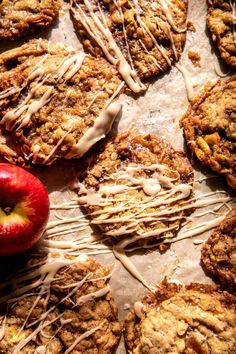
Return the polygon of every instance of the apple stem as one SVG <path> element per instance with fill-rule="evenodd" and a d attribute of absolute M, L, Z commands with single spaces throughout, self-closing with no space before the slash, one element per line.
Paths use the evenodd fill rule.
<path fill-rule="evenodd" d="M 4 210 L 2 211 L 4 211 L 6 215 L 10 215 L 12 211 L 12 208 L 10 207 L 6 207 L 2 209 Z"/>

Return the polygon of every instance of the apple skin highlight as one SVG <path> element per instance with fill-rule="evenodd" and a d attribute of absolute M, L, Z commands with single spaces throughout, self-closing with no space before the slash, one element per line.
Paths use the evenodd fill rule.
<path fill-rule="evenodd" d="M 38 241 L 45 229 L 49 215 L 49 197 L 46 189 L 39 179 L 30 173 L 19 167 L 5 163 L 0 163 L 0 256 L 8 256 L 24 252 L 25 251 Z"/>

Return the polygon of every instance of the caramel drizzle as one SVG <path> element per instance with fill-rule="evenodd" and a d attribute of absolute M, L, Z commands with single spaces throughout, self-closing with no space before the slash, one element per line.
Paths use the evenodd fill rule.
<path fill-rule="evenodd" d="M 26 318 L 26 319 L 18 332 L 15 339 L 17 339 L 23 330 L 31 327 L 37 325 L 34 331 L 21 341 L 14 347 L 13 354 L 17 354 L 23 348 L 40 333 L 44 336 L 43 329 L 59 319 L 61 319 L 61 326 L 59 330 L 66 324 L 72 321 L 72 319 L 62 320 L 63 312 L 51 321 L 47 321 L 47 316 L 58 307 L 58 305 L 67 300 L 71 301 L 74 305 L 73 307 L 80 306 L 87 302 L 97 298 L 105 296 L 110 290 L 110 286 L 108 285 L 103 288 L 83 296 L 80 296 L 76 304 L 73 303 L 71 296 L 86 282 L 95 282 L 102 279 L 110 279 L 111 273 L 103 277 L 97 278 L 93 278 L 93 273 L 89 273 L 80 281 L 66 286 L 68 289 L 68 293 L 57 303 L 46 310 L 50 295 L 50 288 L 53 281 L 59 280 L 59 277 L 56 277 L 57 272 L 64 267 L 70 267 L 72 264 L 84 262 L 88 259 L 86 255 L 82 255 L 72 260 L 64 257 L 61 252 L 57 257 L 49 255 L 49 258 L 38 264 L 26 266 L 19 275 L 5 282 L 2 288 L 11 285 L 13 290 L 10 294 L 0 297 L 0 303 L 7 303 L 8 306 L 14 306 L 18 301 L 23 299 L 28 296 L 36 296 L 36 299 Z M 45 311 L 38 319 L 31 323 L 27 323 L 32 312 L 40 300 L 44 297 L 44 305 Z M 88 337 L 103 326 L 103 322 L 102 324 L 89 330 L 78 336 L 65 353 L 70 353 L 80 341 Z M 7 314 L 0 319 L 1 326 L 0 329 L 0 340 L 4 339 Z M 44 346 L 40 346 L 39 351 L 45 350 L 50 341 Z M 55 337 L 56 332 L 53 337 L 45 337 L 51 340 Z M 31 293 L 31 290 L 39 290 L 36 292 Z M 25 285 L 25 283 L 30 281 L 30 285 Z"/>

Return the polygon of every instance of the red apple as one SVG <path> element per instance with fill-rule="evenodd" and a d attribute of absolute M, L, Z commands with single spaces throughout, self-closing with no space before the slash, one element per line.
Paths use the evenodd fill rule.
<path fill-rule="evenodd" d="M 19 167 L 5 163 L 0 163 L 0 256 L 5 256 L 12 255 L 23 252 L 30 248 L 33 244 L 37 242 L 45 229 L 48 220 L 49 212 L 49 198 L 46 189 L 40 181 L 40 180 L 30 173 Z"/>

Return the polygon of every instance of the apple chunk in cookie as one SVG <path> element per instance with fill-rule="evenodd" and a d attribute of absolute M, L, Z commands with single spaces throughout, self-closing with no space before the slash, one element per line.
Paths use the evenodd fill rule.
<path fill-rule="evenodd" d="M 91 224 L 99 226 L 105 238 L 111 238 L 117 242 L 123 240 L 124 247 L 137 241 L 144 248 L 151 242 L 167 237 L 172 237 L 179 228 L 181 221 L 189 211 L 191 204 L 193 173 L 192 168 L 184 153 L 176 151 L 164 140 L 149 134 L 140 134 L 129 131 L 107 140 L 95 154 L 87 158 L 81 173 L 75 186 L 78 191 L 78 203 L 84 206 L 91 219 Z"/>
<path fill-rule="evenodd" d="M 35 243 L 36 243 L 42 234 L 46 226 L 49 215 L 49 198 L 46 189 L 38 178 L 21 168 L 10 164 L 0 163 L 0 256 L 8 256 L 23 252 L 30 248 Z"/>
<path fill-rule="evenodd" d="M 196 156 L 202 165 L 212 169 L 216 173 L 225 176 L 227 182 L 231 187 L 236 188 L 236 115 L 235 109 L 236 105 L 236 74 L 224 80 L 219 80 L 211 84 L 207 84 L 204 90 L 192 100 L 187 111 L 181 120 L 182 125 L 184 130 L 184 134 L 189 148 Z"/>
<path fill-rule="evenodd" d="M 110 354 L 118 344 L 122 328 L 117 318 L 117 309 L 108 282 L 111 275 L 109 268 L 101 265 L 95 260 L 84 255 L 77 257 L 63 256 L 63 254 L 50 254 L 43 256 L 32 258 L 20 274 L 5 282 L 4 287 L 9 291 L 4 295 L 0 296 L 1 310 L 1 327 L 0 352 L 11 354 L 30 353 L 67 354 L 71 353 Z"/>
<path fill-rule="evenodd" d="M 30 41 L 22 46 L 0 54 L 0 156 L 11 162 L 21 164 L 50 164 L 57 160 L 76 158 L 80 157 L 90 149 L 92 145 L 104 137 L 111 128 L 113 122 L 121 107 L 116 97 L 123 91 L 124 84 L 115 68 L 102 58 L 95 58 L 73 49 L 59 44 L 53 44 L 44 39 Z"/>
<path fill-rule="evenodd" d="M 236 297 L 225 291 L 220 291 L 217 286 L 204 284 L 192 284 L 188 286 L 182 286 L 170 283 L 165 279 L 161 284 L 157 286 L 156 291 L 147 293 L 142 300 L 135 303 L 133 309 L 128 315 L 125 322 L 125 339 L 129 354 L 162 354 L 173 353 L 178 354 L 182 353 L 231 354 L 235 353 L 236 347 L 235 337 L 236 335 Z"/>

